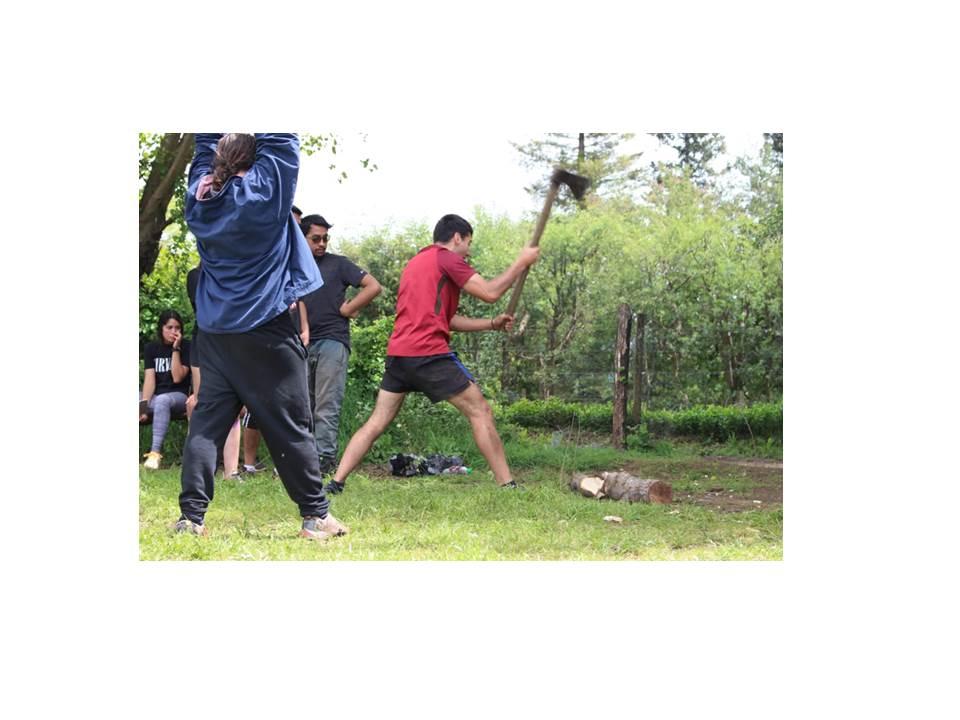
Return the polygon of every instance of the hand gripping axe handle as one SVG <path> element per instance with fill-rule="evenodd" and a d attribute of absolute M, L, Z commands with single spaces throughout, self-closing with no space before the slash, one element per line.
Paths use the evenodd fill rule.
<path fill-rule="evenodd" d="M 559 193 L 561 184 L 568 186 L 577 200 L 582 199 L 590 183 L 589 179 L 556 167 L 551 177 L 549 190 L 547 196 L 532 237 L 528 244 L 528 248 L 538 246 L 554 203 Z M 506 313 L 513 316 L 517 307 L 525 281 L 530 269 L 528 265 L 515 282 Z"/>

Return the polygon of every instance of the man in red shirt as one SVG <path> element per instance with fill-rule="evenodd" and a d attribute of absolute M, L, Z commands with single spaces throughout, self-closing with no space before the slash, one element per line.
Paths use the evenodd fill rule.
<path fill-rule="evenodd" d="M 400 279 L 394 329 L 388 344 L 384 375 L 374 410 L 368 420 L 352 437 L 345 450 L 332 482 L 324 489 L 328 492 L 341 492 L 347 478 L 398 413 L 408 392 L 421 391 L 434 403 L 445 400 L 451 403 L 469 420 L 477 446 L 489 465 L 499 486 L 518 487 L 512 478 L 490 408 L 471 375 L 449 348 L 450 331 L 471 332 L 511 329 L 514 317 L 504 314 L 488 319 L 471 319 L 457 314 L 461 289 L 486 303 L 494 303 L 508 290 L 523 271 L 538 260 L 539 248 L 524 248 L 506 272 L 491 280 L 484 279 L 466 261 L 470 254 L 473 228 L 465 219 L 453 214 L 442 217 L 435 227 L 433 245 L 424 248 L 406 265 Z"/>

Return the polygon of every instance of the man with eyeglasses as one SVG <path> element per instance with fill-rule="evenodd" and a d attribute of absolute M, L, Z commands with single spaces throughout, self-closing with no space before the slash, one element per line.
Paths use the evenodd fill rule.
<path fill-rule="evenodd" d="M 324 283 L 322 287 L 300 299 L 301 315 L 306 321 L 307 329 L 304 341 L 308 348 L 308 377 L 314 422 L 314 431 L 321 473 L 329 476 L 335 469 L 338 444 L 339 420 L 345 389 L 350 348 L 350 319 L 355 317 L 382 291 L 379 282 L 371 275 L 343 256 L 327 252 L 330 225 L 322 215 L 310 214 L 302 219 L 300 227 L 313 254 Z M 361 288 L 350 301 L 345 301 L 347 287 Z M 331 491 L 337 492 L 340 486 L 331 486 Z"/>

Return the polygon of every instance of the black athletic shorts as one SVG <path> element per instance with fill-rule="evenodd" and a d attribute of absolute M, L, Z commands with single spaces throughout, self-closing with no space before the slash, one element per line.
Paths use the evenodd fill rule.
<path fill-rule="evenodd" d="M 465 390 L 475 379 L 460 361 L 455 352 L 438 355 L 415 357 L 405 357 L 387 356 L 385 364 L 385 371 L 381 384 L 381 389 L 396 393 L 405 393 L 415 391 L 423 393 L 434 403 L 447 399 Z"/>

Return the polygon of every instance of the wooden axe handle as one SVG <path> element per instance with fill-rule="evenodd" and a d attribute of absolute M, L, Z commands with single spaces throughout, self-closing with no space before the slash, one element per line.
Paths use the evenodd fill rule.
<path fill-rule="evenodd" d="M 560 187 L 559 183 L 551 182 L 545 203 L 540 215 L 532 237 L 528 243 L 527 247 L 534 247 L 538 246 L 553 205 L 559 193 Z M 516 310 L 525 281 L 530 269 L 528 265 L 515 282 L 506 313 L 513 316 Z"/>

